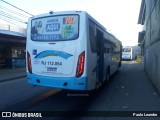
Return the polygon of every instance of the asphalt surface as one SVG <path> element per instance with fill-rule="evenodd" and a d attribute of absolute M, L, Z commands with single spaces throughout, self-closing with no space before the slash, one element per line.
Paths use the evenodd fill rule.
<path fill-rule="evenodd" d="M 26 77 L 26 68 L 24 67 L 22 68 L 7 69 L 6 68 L 4 69 L 0 69 L 0 83 L 3 82 L 10 81 L 22 78 Z"/>
<path fill-rule="evenodd" d="M 37 92 L 41 87 L 37 86 L 35 92 L 26 82 L 26 80 L 22 80 L 20 84 L 19 79 L 14 84 L 15 88 L 12 92 L 7 92 L 7 88 L 9 91 L 11 86 L 13 86 L 13 83 L 10 83 L 10 86 L 4 86 L 3 84 L 3 92 L 8 94 L 9 97 L 14 94 L 16 99 L 16 95 L 20 101 L 17 103 L 11 104 L 3 109 L 3 110 L 7 111 L 11 110 L 12 111 L 36 111 L 48 113 L 50 115 L 54 117 L 50 118 L 46 118 L 51 120 L 56 119 L 65 119 L 64 114 L 68 113 L 70 117 L 75 115 L 75 118 L 67 118 L 70 119 L 80 119 L 84 120 L 93 119 L 98 120 L 96 119 L 111 120 L 159 120 L 160 118 L 156 117 L 132 117 L 133 113 L 144 113 L 146 112 L 158 114 L 160 117 L 160 96 L 145 75 L 140 64 L 133 61 L 124 61 L 118 73 L 111 77 L 111 81 L 107 84 L 106 84 L 99 90 L 95 92 L 88 92 L 70 91 L 66 90 L 54 89 L 50 88 L 42 91 L 38 93 Z M 20 97 L 21 95 L 26 93 L 26 91 L 30 93 L 35 93 L 35 95 L 28 94 L 25 99 Z M 57 114 L 60 114 L 60 117 L 57 117 Z M 48 110 L 50 112 L 44 112 Z M 81 110 L 83 112 L 77 112 Z M 80 116 L 79 113 L 83 113 Z M 15 87 L 20 86 L 21 83 L 21 87 Z M 21 90 L 22 92 L 17 92 Z M 87 112 L 83 114 L 86 110 Z M 107 114 L 110 112 L 112 114 Z"/>

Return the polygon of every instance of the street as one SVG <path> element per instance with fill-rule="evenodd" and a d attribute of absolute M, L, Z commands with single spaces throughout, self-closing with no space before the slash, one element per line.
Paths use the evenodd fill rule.
<path fill-rule="evenodd" d="M 0 0 L 0 120 L 21 119 L 25 118 L 29 119 L 66 120 L 119 120 L 160 120 L 160 29 L 160 0 L 148 0 L 120 1 L 114 0 L 104 1 L 74 0 L 40 1 L 42 2 L 32 1 Z"/>
<path fill-rule="evenodd" d="M 111 81 L 107 84 L 103 85 L 101 89 L 95 92 L 84 92 L 64 90 L 30 85 L 27 82 L 27 78 L 22 78 L 17 80 L 0 83 L 0 110 L 11 111 L 56 111 L 54 112 L 61 111 L 95 111 L 93 112 L 99 111 L 120 111 L 118 112 L 133 111 L 141 112 L 148 111 L 160 111 L 160 97 L 156 90 L 147 78 L 141 67 L 141 64 L 137 63 L 134 61 L 123 61 L 120 69 L 115 75 L 111 77 Z M 100 117 L 108 120 L 105 115 L 94 114 L 93 117 Z M 148 117 L 149 120 L 152 118 L 154 120 L 159 118 L 153 117 Z M 117 118 L 113 116 L 113 120 Z M 88 119 L 86 118 L 78 118 L 81 119 Z M 139 118 L 140 120 L 143 118 Z M 89 116 L 92 117 L 92 115 Z M 137 118 L 134 119 L 137 120 Z"/>

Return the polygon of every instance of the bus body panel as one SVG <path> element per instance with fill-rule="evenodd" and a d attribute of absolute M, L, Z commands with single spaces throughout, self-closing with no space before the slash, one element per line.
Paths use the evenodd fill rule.
<path fill-rule="evenodd" d="M 32 71 L 34 74 L 46 76 L 52 76 L 56 77 L 63 76 L 61 77 L 70 76 L 74 76 L 75 74 L 74 70 L 76 69 L 74 67 L 77 62 L 75 62 L 76 57 L 77 57 L 75 53 L 76 53 L 76 45 L 75 47 L 76 42 L 74 41 L 75 42 L 55 43 L 54 45 L 47 43 L 41 43 L 37 44 L 36 42 L 27 43 L 29 44 L 33 44 L 31 45 L 35 47 L 33 48 L 31 48 L 30 51 L 27 51 L 32 55 L 31 59 L 33 68 L 32 67 Z M 69 48 L 63 46 L 70 46 Z M 69 69 L 66 69 L 67 68 Z"/>
<path fill-rule="evenodd" d="M 89 20 L 87 16 L 86 19 L 86 23 L 88 27 L 86 27 L 87 38 L 88 40 L 86 42 L 86 46 L 87 52 L 86 50 L 87 54 L 86 57 L 86 61 L 87 65 L 86 63 L 87 69 L 86 67 L 87 79 L 88 77 L 87 82 L 87 90 L 91 90 L 95 89 L 96 85 L 96 79 L 97 81 L 96 72 L 97 59 L 97 55 L 95 54 L 90 54 L 92 53 L 91 50 L 90 38 L 89 29 Z"/>

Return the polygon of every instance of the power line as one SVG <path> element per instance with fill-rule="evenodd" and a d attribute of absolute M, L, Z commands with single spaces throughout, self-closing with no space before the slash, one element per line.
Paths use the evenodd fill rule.
<path fill-rule="evenodd" d="M 4 10 L 8 12 L 10 12 L 19 16 L 23 17 L 28 18 L 28 16 L 22 14 L 12 10 L 0 5 L 0 9 Z"/>
<path fill-rule="evenodd" d="M 10 12 L 0 9 L 0 13 L 2 13 L 0 15 L 2 15 L 13 19 L 26 22 L 27 20 L 28 19 L 17 15 L 15 15 Z"/>
<path fill-rule="evenodd" d="M 0 15 L 11 19 L 14 20 L 19 21 L 17 22 L 25 23 L 26 25 L 27 22 L 16 17 L 2 11 L 0 11 Z"/>
<path fill-rule="evenodd" d="M 17 24 L 14 22 L 10 22 L 12 21 L 7 19 L 3 17 L 1 19 L 8 22 L 9 23 L 13 24 L 14 25 L 25 28 L 23 24 L 22 27 L 21 25 L 17 23 Z"/>
<path fill-rule="evenodd" d="M 21 27 L 26 28 L 27 22 L 25 21 L 29 21 L 26 19 L 30 17 L 30 16 L 34 16 L 33 15 L 19 8 L 14 5 L 7 2 L 3 0 L 0 0 L 1 1 L 21 11 L 18 12 L 14 10 L 10 9 L 9 9 L 5 7 L 0 5 L 0 17 L 1 15 L 0 19 L 1 19 L 11 24 Z M 23 12 L 25 13 L 22 13 Z"/>
<path fill-rule="evenodd" d="M 16 6 L 9 3 L 3 0 L 0 0 L 3 2 L 9 5 L 10 5 L 15 8 L 28 14 L 32 16 L 35 16 L 31 14 L 17 7 Z"/>
<path fill-rule="evenodd" d="M 30 15 L 33 15 L 31 14 L 30 13 L 28 14 L 29 13 L 21 9 L 19 9 L 19 10 L 24 12 L 27 13 L 27 14 L 24 15 L 24 14 L 21 13 L 16 11 L 5 7 L 0 5 L 0 15 L 1 16 L 0 19 L 4 20 L 5 21 L 11 24 L 18 26 L 20 27 L 26 28 L 27 22 L 28 21 L 28 18 Z M 12 5 L 10 3 L 8 3 L 3 0 L 0 1 L 7 3 L 7 4 L 11 5 L 12 7 L 14 7 L 18 9 L 19 8 L 13 5 Z M 29 15 L 28 17 L 27 14 Z"/>

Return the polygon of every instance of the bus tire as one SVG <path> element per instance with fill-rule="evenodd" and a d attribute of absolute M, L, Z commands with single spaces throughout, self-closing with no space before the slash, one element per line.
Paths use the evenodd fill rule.
<path fill-rule="evenodd" d="M 106 82 L 109 82 L 110 80 L 110 68 L 108 66 L 106 73 Z"/>
<path fill-rule="evenodd" d="M 121 66 L 121 60 L 118 64 L 118 68 L 122 67 Z"/>
<path fill-rule="evenodd" d="M 96 90 L 99 90 L 102 86 L 102 82 L 98 82 L 100 83 L 97 83 L 96 88 Z"/>

